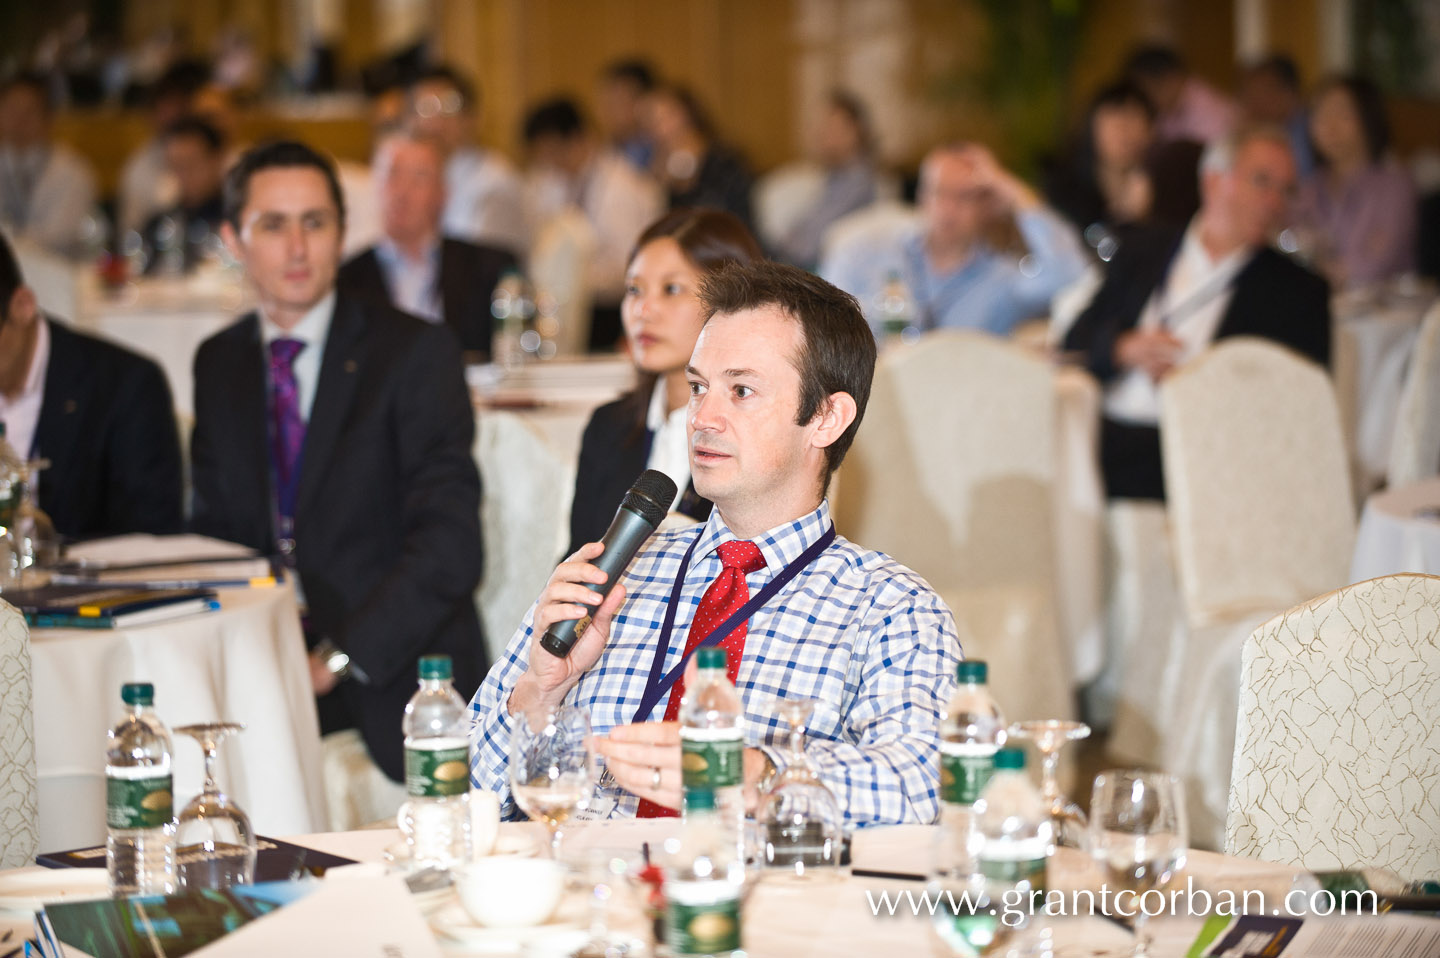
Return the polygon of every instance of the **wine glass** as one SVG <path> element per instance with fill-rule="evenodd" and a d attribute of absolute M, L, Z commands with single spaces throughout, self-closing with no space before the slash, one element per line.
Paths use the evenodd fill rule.
<path fill-rule="evenodd" d="M 762 866 L 788 878 L 799 880 L 813 880 L 820 877 L 839 878 L 844 816 L 834 795 L 824 784 L 805 754 L 804 739 L 806 728 L 818 703 L 812 698 L 782 698 L 775 701 L 775 709 L 790 726 L 789 751 L 785 769 L 777 774 L 761 801 L 755 817 L 759 837 L 757 853 Z"/>
<path fill-rule="evenodd" d="M 1081 740 L 1090 736 L 1091 729 L 1081 721 L 1047 720 L 1030 720 L 1013 723 L 1008 732 L 1010 738 L 1029 739 L 1042 756 L 1042 794 L 1049 807 L 1057 843 L 1076 848 L 1083 847 L 1086 819 L 1083 810 L 1063 794 L 1057 781 L 1057 769 L 1060 752 L 1068 742 Z"/>
<path fill-rule="evenodd" d="M 1097 776 L 1094 787 L 1088 834 L 1091 854 L 1106 875 L 1107 887 L 1116 894 L 1125 889 L 1133 893 L 1135 947 L 1131 953 L 1134 958 L 1147 957 L 1149 940 L 1144 931 L 1145 912 L 1143 895 L 1166 884 L 1185 865 L 1188 833 L 1181 783 L 1171 775 L 1133 770 L 1109 770 Z"/>
<path fill-rule="evenodd" d="M 41 576 L 39 581 L 31 581 L 44 568 L 54 566 L 59 560 L 60 542 L 52 520 L 38 505 L 39 485 L 39 473 L 52 465 L 48 459 L 31 459 L 25 465 L 23 490 L 15 519 L 15 534 L 21 558 L 22 587 L 42 586 L 46 577 Z"/>
<path fill-rule="evenodd" d="M 585 849 L 582 860 L 584 882 L 589 888 L 589 940 L 572 953 L 572 958 L 626 958 L 636 952 L 635 942 L 629 938 L 610 931 L 610 910 L 612 901 L 621 893 L 641 885 L 640 873 L 644 866 L 643 856 L 639 848 L 625 847 L 592 846 Z"/>
<path fill-rule="evenodd" d="M 547 829 L 552 857 L 559 861 L 562 837 L 561 828 L 564 822 L 588 806 L 595 780 L 589 720 L 585 710 L 572 706 L 564 706 L 553 712 L 516 713 L 509 766 L 512 793 L 518 805 L 530 818 L 540 820 Z"/>
<path fill-rule="evenodd" d="M 204 787 L 201 793 L 186 805 L 177 818 L 175 863 L 177 882 L 181 887 L 219 889 L 235 884 L 248 884 L 253 881 L 257 850 L 256 837 L 246 813 L 218 788 L 215 775 L 215 763 L 219 744 L 229 735 L 245 730 L 245 724 L 234 722 L 211 722 L 176 727 L 175 731 L 193 737 L 204 751 Z"/>

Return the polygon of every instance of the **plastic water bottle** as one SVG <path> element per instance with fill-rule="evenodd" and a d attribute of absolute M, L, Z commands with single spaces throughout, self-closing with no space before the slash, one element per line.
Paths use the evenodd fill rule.
<path fill-rule="evenodd" d="M 468 862 L 471 856 L 468 745 L 465 703 L 452 687 L 452 665 L 449 656 L 429 655 L 419 660 L 419 687 L 406 706 L 403 720 L 406 788 L 409 798 L 400 810 L 399 821 L 410 855 L 410 865 L 415 871 L 430 868 L 450 869 Z"/>
<path fill-rule="evenodd" d="M 697 676 L 693 686 L 687 686 L 680 710 L 683 785 L 686 790 L 701 789 L 714 791 L 715 809 L 722 822 L 739 841 L 744 815 L 743 788 L 743 707 L 737 691 L 727 676 L 727 650 L 717 647 L 703 647 L 696 653 Z"/>
<path fill-rule="evenodd" d="M 685 792 L 684 824 L 678 853 L 674 856 L 675 866 L 669 870 L 664 885 L 666 904 L 666 939 L 672 954 L 679 956 L 732 956 L 741 948 L 740 898 L 744 877 L 743 864 L 718 804 L 716 791 L 703 788 L 687 788 Z"/>
<path fill-rule="evenodd" d="M 892 270 L 887 275 L 885 283 L 875 301 L 875 314 L 878 319 L 882 334 L 886 339 L 899 337 L 908 341 L 918 336 L 918 311 L 914 298 L 899 272 Z"/>
<path fill-rule="evenodd" d="M 174 891 L 174 825 L 171 760 L 172 744 L 169 732 L 153 711 L 154 689 L 151 683 L 126 683 L 121 693 L 127 714 L 108 734 L 106 760 L 107 808 L 107 864 L 112 892 L 117 895 L 166 894 Z"/>
<path fill-rule="evenodd" d="M 957 675 L 960 685 L 950 702 L 941 729 L 941 819 L 943 839 L 939 848 L 938 872 L 956 875 L 972 873 L 973 862 L 972 808 L 993 773 L 994 756 L 1006 741 L 1006 721 L 987 686 L 988 668 L 984 661 L 968 660 L 958 664 Z"/>
<path fill-rule="evenodd" d="M 1053 829 L 1047 804 L 1026 773 L 1024 752 L 1017 748 L 1004 748 L 995 753 L 993 774 L 974 807 L 975 827 L 978 837 L 978 873 L 991 902 L 1006 901 L 1005 893 L 1019 890 L 1009 898 L 1022 908 L 1028 896 L 1038 909 L 1043 900 L 1046 884 L 1047 861 L 1054 849 Z"/>

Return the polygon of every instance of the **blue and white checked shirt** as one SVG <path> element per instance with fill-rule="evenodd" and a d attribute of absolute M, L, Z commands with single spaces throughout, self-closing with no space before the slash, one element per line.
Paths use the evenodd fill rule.
<path fill-rule="evenodd" d="M 809 759 L 856 824 L 933 822 L 939 811 L 938 728 L 956 684 L 955 667 L 963 655 L 951 612 L 922 578 L 886 556 L 838 538 L 750 620 L 737 686 L 745 708 L 746 745 L 761 748 L 783 770 L 788 730 L 772 709 L 773 697 L 814 697 L 820 701 L 807 736 Z M 623 575 L 628 599 L 612 623 L 608 645 L 599 659 L 570 692 L 565 702 L 587 707 L 596 734 L 631 722 L 645 689 L 665 611 L 682 556 L 698 532 L 692 527 L 654 535 Z M 512 723 L 506 707 L 511 691 L 528 666 L 534 605 L 501 658 L 490 671 L 471 703 L 472 730 L 471 777 L 475 786 L 500 793 L 505 817 L 518 815 L 509 794 L 508 768 Z M 683 588 L 665 670 L 678 665 L 700 598 L 722 569 L 716 547 L 734 537 L 716 509 L 698 530 L 699 540 Z M 755 539 L 766 565 L 746 578 L 752 596 L 824 533 L 832 523 L 827 501 L 814 511 Z M 624 792 L 613 815 L 634 816 L 639 799 Z M 652 718 L 663 712 L 663 696 Z"/>

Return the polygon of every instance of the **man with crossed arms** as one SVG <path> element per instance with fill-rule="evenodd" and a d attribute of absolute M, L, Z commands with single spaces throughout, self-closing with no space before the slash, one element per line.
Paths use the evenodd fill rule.
<path fill-rule="evenodd" d="M 603 552 L 600 543 L 588 543 L 559 567 L 470 704 L 473 725 L 472 782 L 501 794 L 505 816 L 518 817 L 507 779 L 513 716 L 573 704 L 588 710 L 598 749 L 622 792 L 605 812 L 617 816 L 673 814 L 682 801 L 678 714 L 684 681 L 660 696 L 652 711 L 637 715 L 649 684 L 678 666 L 686 652 L 775 578 L 793 574 L 780 591 L 721 641 L 745 710 L 747 800 L 770 766 L 784 767 L 784 732 L 775 712 L 774 697 L 811 697 L 820 702 L 809 726 L 808 756 L 853 823 L 933 822 L 939 811 L 938 731 L 962 653 L 951 613 L 926 582 L 888 557 L 834 536 L 825 488 L 856 434 L 868 398 L 875 361 L 875 343 L 854 298 L 804 271 L 765 262 L 726 270 L 709 280 L 702 294 L 709 316 L 689 364 L 691 467 L 697 491 L 716 504 L 705 524 L 653 535 L 604 601 L 581 584 L 606 578 L 591 562 Z M 535 642 L 553 623 L 594 616 L 567 658 L 557 658 Z M 672 594 L 677 596 L 672 636 L 662 626 Z M 657 643 L 666 647 L 662 669 L 655 669 Z M 677 583 L 686 551 L 689 569 Z"/>

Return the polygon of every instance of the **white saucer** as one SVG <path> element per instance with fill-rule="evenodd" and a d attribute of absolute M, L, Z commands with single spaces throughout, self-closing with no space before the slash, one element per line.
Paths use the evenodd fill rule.
<path fill-rule="evenodd" d="M 477 924 L 455 899 L 426 918 L 435 932 L 477 954 L 490 955 L 518 955 L 526 948 L 542 943 L 559 945 L 561 939 L 575 939 L 566 951 L 573 951 L 587 940 L 589 933 L 584 929 L 588 918 L 583 896 L 566 896 L 550 919 L 539 925 L 515 928 L 490 928 Z"/>
<path fill-rule="evenodd" d="M 108 871 L 100 868 L 68 868 L 56 869 L 37 867 L 29 869 L 0 873 L 0 911 L 34 912 L 48 903 L 94 899 L 108 897 L 110 893 Z"/>

